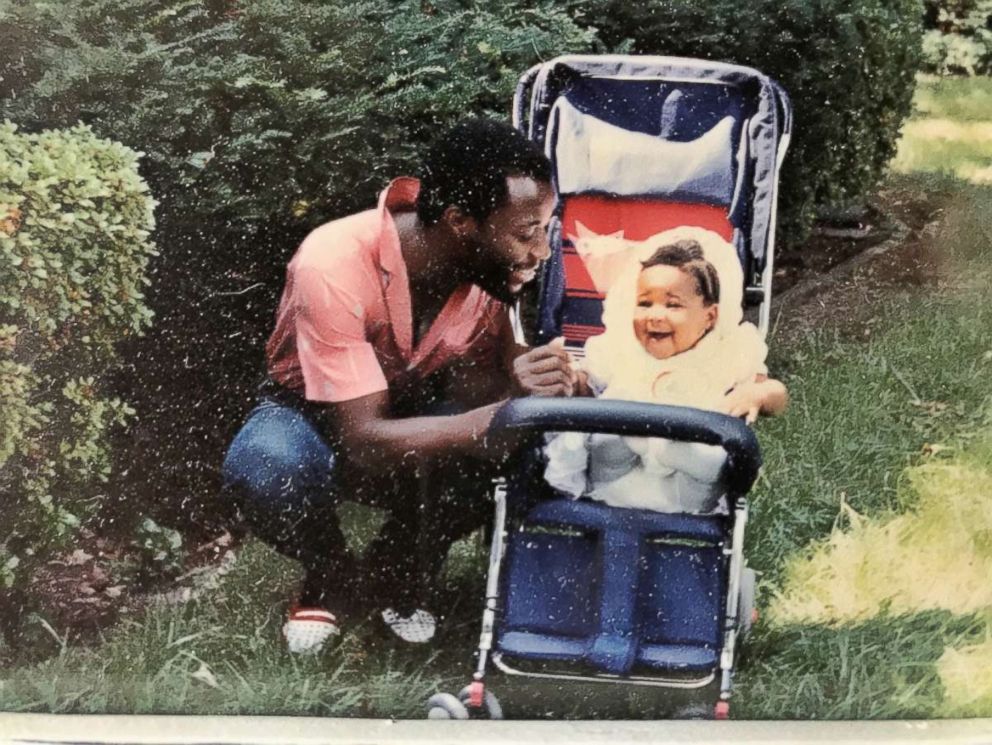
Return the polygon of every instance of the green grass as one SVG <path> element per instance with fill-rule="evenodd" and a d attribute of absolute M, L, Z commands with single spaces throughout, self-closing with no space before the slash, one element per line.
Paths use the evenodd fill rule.
<path fill-rule="evenodd" d="M 181 606 L 153 605 L 139 619 L 123 621 L 96 647 L 68 647 L 42 663 L 7 671 L 0 685 L 0 710 L 94 713 L 276 714 L 416 716 L 426 696 L 435 690 L 437 648 L 401 648 L 374 635 L 369 628 L 352 628 L 329 655 L 308 658 L 289 655 L 280 643 L 279 630 L 285 616 L 286 591 L 299 576 L 295 566 L 254 541 L 241 552 L 238 562 L 215 592 Z"/>
<path fill-rule="evenodd" d="M 870 515 L 903 508 L 898 487 L 901 471 L 918 457 L 924 444 L 940 442 L 959 431 L 969 431 L 981 424 L 988 398 L 992 364 L 984 358 L 992 338 L 992 293 L 983 288 L 972 288 L 952 295 L 920 294 L 892 300 L 883 308 L 870 340 L 848 338 L 835 330 L 820 330 L 790 349 L 776 351 L 770 366 L 787 382 L 792 400 L 788 415 L 760 423 L 759 430 L 766 465 L 752 497 L 753 517 L 749 525 L 748 540 L 750 563 L 774 580 L 786 556 L 829 531 L 838 513 L 841 496 L 858 512 Z M 990 273 L 975 267 L 987 281 Z"/>
<path fill-rule="evenodd" d="M 988 121 L 992 115 L 992 78 L 983 77 L 963 78 L 941 78 L 933 76 L 919 75 L 914 103 L 916 113 L 915 118 L 946 118 L 961 122 L 978 121 Z"/>
<path fill-rule="evenodd" d="M 942 691 L 935 665 L 947 646 L 983 640 L 987 626 L 980 617 L 956 618 L 941 611 L 900 618 L 880 618 L 858 626 L 835 629 L 818 626 L 797 626 L 784 630 L 759 627 L 743 655 L 737 679 L 738 695 L 734 699 L 738 717 L 760 719 L 858 719 L 935 718 L 943 715 Z"/>
<path fill-rule="evenodd" d="M 868 338 L 849 322 L 857 309 L 837 306 L 832 321 L 774 348 L 771 367 L 789 386 L 793 402 L 786 416 L 761 422 L 759 430 L 766 466 L 753 494 L 748 537 L 749 562 L 762 571 L 759 600 L 763 605 L 780 583 L 785 562 L 828 534 L 838 519 L 841 496 L 861 514 L 878 518 L 913 507 L 901 485 L 905 468 L 919 462 L 924 443 L 964 443 L 971 433 L 992 427 L 988 382 L 992 369 L 992 301 L 989 248 L 992 231 L 992 188 L 946 176 L 945 154 L 919 130 L 903 143 L 898 165 L 910 174 L 893 177 L 889 187 L 930 194 L 943 206 L 943 227 L 928 249 L 939 256 L 945 280 L 939 291 L 926 286 L 894 292 L 874 309 Z M 279 629 L 297 572 L 295 566 L 254 541 L 241 550 L 238 564 L 213 593 L 181 607 L 155 606 L 110 630 L 101 644 L 89 647 L 58 644 L 37 619 L 27 623 L 40 640 L 0 673 L 0 710 L 60 712 L 246 713 L 418 717 L 425 697 L 436 690 L 457 690 L 470 675 L 486 556 L 477 538 L 457 545 L 439 593 L 447 615 L 436 644 L 405 648 L 377 636 L 370 628 L 351 628 L 335 648 L 314 660 L 290 657 L 279 644 Z M 980 619 L 933 611 L 906 617 L 880 617 L 853 627 L 759 625 L 741 657 L 735 706 L 738 717 L 875 718 L 939 716 L 943 712 L 941 685 L 934 665 L 947 646 L 982 640 L 987 628 Z M 499 693 L 518 690 L 519 710 L 534 716 L 651 716 L 653 702 L 641 694 L 621 690 L 616 706 L 588 689 L 530 690 L 503 678 Z M 973 123 L 984 118 L 992 88 L 988 80 L 942 81 L 923 79 L 917 101 L 921 116 Z M 371 534 L 376 517 L 356 508 L 347 517 L 359 544 Z M 960 142 L 962 162 L 982 162 L 984 143 Z M 41 663 L 30 662 L 44 643 L 53 654 Z M 821 300 L 829 307 L 834 298 L 828 293 Z"/>

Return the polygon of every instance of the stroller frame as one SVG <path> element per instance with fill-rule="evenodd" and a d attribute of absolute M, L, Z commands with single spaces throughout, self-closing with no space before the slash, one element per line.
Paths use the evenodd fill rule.
<path fill-rule="evenodd" d="M 494 433 L 511 430 L 534 434 L 560 429 L 605 432 L 621 435 L 656 436 L 679 440 L 690 440 L 722 446 L 728 453 L 723 478 L 732 501 L 732 526 L 729 546 L 721 543 L 722 554 L 728 558 L 727 599 L 722 618 L 722 647 L 719 660 L 720 694 L 712 715 L 719 719 L 728 718 L 737 641 L 750 628 L 753 597 L 753 575 L 744 562 L 743 545 L 749 505 L 743 495 L 755 480 L 760 466 L 760 455 L 754 434 L 742 421 L 720 414 L 681 407 L 623 401 L 524 398 L 511 401 L 498 411 L 489 430 Z M 513 667 L 495 647 L 502 594 L 500 585 L 507 549 L 511 508 L 522 516 L 529 505 L 512 505 L 512 484 L 503 478 L 493 481 L 494 518 L 476 666 L 471 683 L 456 696 L 448 693 L 435 694 L 427 702 L 429 718 L 466 719 L 480 712 L 494 719 L 502 718 L 502 707 L 484 682 L 490 661 L 500 671 L 514 677 L 597 683 L 609 683 L 671 689 L 700 689 L 715 681 L 715 671 L 696 678 L 602 674 L 590 675 L 526 671 Z"/>
<path fill-rule="evenodd" d="M 553 431 L 578 431 L 690 441 L 722 446 L 728 454 L 721 477 L 730 513 L 711 518 L 720 521 L 719 541 L 712 530 L 706 537 L 708 547 L 722 555 L 724 591 L 721 615 L 713 616 L 719 624 L 719 655 L 711 669 L 690 671 L 691 665 L 659 670 L 659 675 L 641 674 L 628 666 L 619 675 L 609 669 L 591 674 L 522 669 L 513 662 L 515 654 L 538 662 L 562 660 L 571 665 L 573 658 L 513 653 L 499 648 L 501 613 L 506 614 L 511 588 L 503 586 L 512 526 L 539 528 L 556 524 L 540 517 L 530 523 L 531 508 L 513 476 L 495 480 L 492 491 L 494 510 L 484 605 L 473 680 L 456 696 L 441 692 L 428 700 L 429 718 L 467 719 L 482 714 L 502 719 L 502 707 L 485 683 L 489 664 L 510 677 L 690 690 L 700 690 L 715 682 L 719 672 L 719 698 L 712 711 L 713 718 L 728 719 L 737 646 L 752 624 L 755 573 L 746 566 L 743 545 L 748 516 L 747 493 L 756 478 L 762 460 L 754 434 L 742 421 L 715 413 L 679 407 L 621 401 L 528 398 L 509 401 L 495 416 L 489 431 L 516 430 L 535 435 Z M 575 79 L 720 85 L 747 91 L 747 101 L 754 105 L 737 134 L 734 197 L 726 217 L 733 225 L 733 243 L 745 269 L 745 303 L 758 306 L 758 327 L 764 335 L 769 329 L 777 205 L 778 176 L 791 135 L 791 107 L 787 95 L 773 80 L 748 67 L 675 57 L 606 55 L 594 56 L 569 55 L 533 67 L 521 76 L 513 100 L 513 125 L 530 139 L 543 145 L 554 164 L 553 106 L 564 88 Z M 561 255 L 563 199 L 560 194 L 550 234 L 556 248 L 542 274 L 537 343 L 546 343 L 561 333 L 545 306 L 549 292 L 560 292 L 559 306 L 565 295 L 563 279 L 556 280 L 549 268 L 557 259 L 559 275 L 565 273 Z M 518 311 L 512 316 L 519 343 L 524 341 Z M 590 529 L 587 523 L 563 521 L 560 527 Z M 650 538 L 651 530 L 641 528 L 640 539 Z M 605 620 L 601 636 L 612 621 Z"/>

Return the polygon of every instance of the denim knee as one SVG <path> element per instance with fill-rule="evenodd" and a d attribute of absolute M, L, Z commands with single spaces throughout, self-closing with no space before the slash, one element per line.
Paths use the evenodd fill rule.
<path fill-rule="evenodd" d="M 222 469 L 225 490 L 241 502 L 245 512 L 271 516 L 290 515 L 333 500 L 335 455 L 316 427 L 304 414 L 291 407 L 264 401 L 252 413 L 229 447 Z"/>

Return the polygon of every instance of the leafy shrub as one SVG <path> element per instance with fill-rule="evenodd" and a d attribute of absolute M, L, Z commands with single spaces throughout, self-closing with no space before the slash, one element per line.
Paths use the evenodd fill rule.
<path fill-rule="evenodd" d="M 919 65 L 922 9 L 921 0 L 758 0 L 749 3 L 736 0 L 660 0 L 648 3 L 631 3 L 620 0 L 588 0 L 578 3 L 609 46 L 629 38 L 635 53 L 676 55 L 726 61 L 755 67 L 779 81 L 790 95 L 795 111 L 794 137 L 783 169 L 780 193 L 780 239 L 786 246 L 802 242 L 817 211 L 865 198 L 878 181 L 894 152 L 901 126 L 911 109 L 914 75 Z"/>
<path fill-rule="evenodd" d="M 155 567 L 157 575 L 175 576 L 182 569 L 183 555 L 183 543 L 181 534 L 174 529 L 161 526 L 152 519 L 146 517 L 136 528 L 136 538 L 135 543 L 140 551 L 140 558 L 144 567 Z"/>
<path fill-rule="evenodd" d="M 104 496 L 111 464 L 110 439 L 113 428 L 134 412 L 119 398 L 109 394 L 102 373 L 116 361 L 115 345 L 123 338 L 139 334 L 149 325 L 151 313 L 144 303 L 142 287 L 152 246 L 148 239 L 153 226 L 153 201 L 137 171 L 137 154 L 123 146 L 97 138 L 88 126 L 24 136 L 10 122 L 0 125 L 0 295 L 0 503 L 0 587 L 10 587 L 55 546 L 71 537 L 81 522 L 94 513 Z"/>
<path fill-rule="evenodd" d="M 992 72 L 992 0 L 931 0 L 927 5 L 927 29 L 923 42 L 924 70 L 942 75 L 955 74 L 986 75 Z"/>

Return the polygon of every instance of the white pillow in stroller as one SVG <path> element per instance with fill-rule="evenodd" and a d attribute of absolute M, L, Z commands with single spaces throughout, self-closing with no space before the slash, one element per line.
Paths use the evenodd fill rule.
<path fill-rule="evenodd" d="M 581 112 L 563 97 L 555 103 L 551 116 L 551 126 L 556 130 L 555 155 L 559 193 L 566 194 L 601 192 L 624 196 L 668 196 L 684 201 L 729 205 L 733 199 L 734 181 L 732 137 L 734 121 L 729 115 L 707 132 L 693 141 L 677 142 L 638 132 L 632 132 Z"/>

